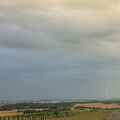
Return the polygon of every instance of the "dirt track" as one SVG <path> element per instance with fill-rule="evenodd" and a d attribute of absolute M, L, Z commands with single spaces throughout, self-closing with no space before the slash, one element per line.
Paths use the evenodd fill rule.
<path fill-rule="evenodd" d="M 119 111 L 114 111 L 112 115 L 111 120 L 120 120 L 120 111 L 118 110 Z"/>

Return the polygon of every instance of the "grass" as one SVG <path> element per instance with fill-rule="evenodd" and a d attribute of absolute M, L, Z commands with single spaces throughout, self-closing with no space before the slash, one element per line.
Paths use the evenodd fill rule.
<path fill-rule="evenodd" d="M 108 118 L 110 118 L 112 111 L 113 110 L 107 110 L 95 111 L 91 111 L 85 110 L 87 111 L 79 111 L 79 114 L 74 115 L 76 114 L 74 113 L 78 111 L 73 112 L 73 115 L 69 116 L 70 117 L 66 117 L 52 118 L 48 118 L 50 119 L 45 118 L 43 119 L 45 120 L 108 120 Z M 29 118 L 25 119 L 27 118 L 23 119 L 24 120 L 32 120 Z M 33 120 L 44 120 L 42 119 L 36 118 L 36 119 Z M 21 120 L 16 118 L 14 119 L 12 118 L 12 120 L 19 120 Z M 5 120 L 7 119 L 8 120 L 7 117 Z"/>
<path fill-rule="evenodd" d="M 108 119 L 111 115 L 112 111 L 104 111 L 94 112 L 90 112 L 84 111 L 86 112 L 81 112 L 79 115 L 71 117 L 62 118 L 56 119 L 52 119 L 55 120 L 108 120 Z"/>

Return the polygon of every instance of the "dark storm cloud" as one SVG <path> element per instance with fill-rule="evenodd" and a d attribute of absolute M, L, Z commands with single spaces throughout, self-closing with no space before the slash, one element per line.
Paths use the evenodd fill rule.
<path fill-rule="evenodd" d="M 85 98 L 99 98 L 100 95 L 101 98 L 106 97 L 105 92 L 106 88 L 106 84 L 109 80 L 114 81 L 118 81 L 120 77 L 119 74 L 120 62 L 120 58 L 119 54 L 120 50 L 120 2 L 117 0 L 100 0 L 102 1 L 94 0 L 26 0 L 22 1 L 14 0 L 1 0 L 0 3 L 0 93 L 1 99 L 6 99 L 10 98 L 15 99 L 33 99 L 40 98 L 58 97 L 77 98 L 79 96 Z M 116 97 L 116 88 L 114 85 L 112 89 L 115 92 L 111 92 L 112 96 Z M 84 96 L 82 91 L 85 91 Z M 96 83 L 98 85 L 96 88 Z M 4 93 L 1 91 L 5 91 Z"/>

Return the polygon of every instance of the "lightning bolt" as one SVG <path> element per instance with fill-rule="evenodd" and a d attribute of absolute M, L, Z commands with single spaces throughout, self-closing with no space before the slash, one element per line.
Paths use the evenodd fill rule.
<path fill-rule="evenodd" d="M 109 94 L 110 90 L 111 81 L 108 81 L 106 87 L 106 95 L 107 99 L 110 99 L 110 92 Z"/>

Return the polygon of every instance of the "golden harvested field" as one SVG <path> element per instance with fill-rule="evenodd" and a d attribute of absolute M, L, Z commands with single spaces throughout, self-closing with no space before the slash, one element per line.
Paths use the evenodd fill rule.
<path fill-rule="evenodd" d="M 18 113 L 17 110 L 8 110 L 6 111 L 0 111 L 0 116 L 9 116 L 16 115 L 20 115 L 24 113 Z"/>
<path fill-rule="evenodd" d="M 120 105 L 118 104 L 110 104 L 96 103 L 88 103 L 84 104 L 77 104 L 73 106 L 76 107 L 80 107 L 81 106 L 82 107 L 95 108 L 108 109 L 120 108 Z"/>

